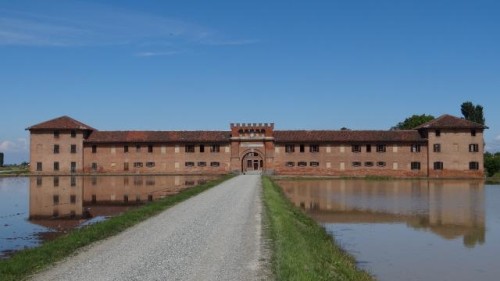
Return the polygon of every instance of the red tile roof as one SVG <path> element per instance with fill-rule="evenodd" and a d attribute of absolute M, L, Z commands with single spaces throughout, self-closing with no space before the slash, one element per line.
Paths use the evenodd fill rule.
<path fill-rule="evenodd" d="M 415 128 L 416 129 L 429 129 L 431 128 L 442 129 L 486 129 L 487 127 L 478 123 L 473 122 L 465 119 L 449 115 L 443 115 L 435 119 L 425 123 Z"/>
<path fill-rule="evenodd" d="M 415 130 L 406 130 L 384 131 L 355 131 L 347 130 L 343 131 L 321 130 L 305 131 L 307 130 L 298 130 L 294 131 L 274 131 L 275 142 L 326 142 L 324 141 L 333 142 L 379 142 L 423 142 L 426 140 Z"/>
<path fill-rule="evenodd" d="M 37 124 L 27 128 L 27 130 L 33 130 L 56 129 L 68 129 L 73 130 L 71 129 L 82 130 L 97 130 L 85 124 L 78 121 L 67 116 L 62 116 L 57 118 Z"/>
<path fill-rule="evenodd" d="M 228 131 L 96 131 L 91 134 L 87 141 L 89 143 L 106 143 L 129 142 L 135 142 L 142 143 L 146 142 L 150 143 L 167 142 L 212 142 L 214 143 L 229 142 L 231 133 Z"/>

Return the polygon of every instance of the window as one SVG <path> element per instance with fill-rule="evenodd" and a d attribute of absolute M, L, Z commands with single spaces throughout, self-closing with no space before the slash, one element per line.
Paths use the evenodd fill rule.
<path fill-rule="evenodd" d="M 59 162 L 55 162 L 54 161 L 53 166 L 54 171 L 59 171 Z"/>
<path fill-rule="evenodd" d="M 76 177 L 75 176 L 71 176 L 70 183 L 70 184 L 72 187 L 76 186 Z"/>
<path fill-rule="evenodd" d="M 136 145 L 136 153 L 142 152 L 141 151 L 141 145 Z"/>
<path fill-rule="evenodd" d="M 134 168 L 142 168 L 143 167 L 143 163 L 141 162 L 134 162 Z"/>
<path fill-rule="evenodd" d="M 92 145 L 92 153 L 96 153 L 97 151 L 97 146 L 96 145 Z"/>
<path fill-rule="evenodd" d="M 441 152 L 441 148 L 440 144 L 434 144 L 433 147 L 433 152 Z"/>
<path fill-rule="evenodd" d="M 371 145 L 366 145 L 366 152 L 369 153 L 371 152 Z"/>
<path fill-rule="evenodd" d="M 352 162 L 352 166 L 355 167 L 360 167 L 361 166 L 361 162 L 355 161 L 357 162 Z"/>
<path fill-rule="evenodd" d="M 210 148 L 210 152 L 213 153 L 219 153 L 220 151 L 220 145 L 214 144 L 216 145 L 212 145 Z"/>
<path fill-rule="evenodd" d="M 36 165 L 36 171 L 42 171 L 42 162 L 37 162 Z"/>
<path fill-rule="evenodd" d="M 76 133 L 77 135 L 76 131 L 77 130 L 71 130 L 71 138 L 76 138 Z"/>
<path fill-rule="evenodd" d="M 129 147 L 130 146 L 126 145 L 124 147 L 124 153 L 128 153 L 129 151 Z"/>
<path fill-rule="evenodd" d="M 293 162 L 286 162 L 285 165 L 287 167 L 294 167 L 295 165 L 295 163 Z"/>
<path fill-rule="evenodd" d="M 436 137 L 440 137 L 441 133 L 441 132 L 439 129 L 435 131 L 435 133 Z"/>
<path fill-rule="evenodd" d="M 443 170 L 444 167 L 443 162 L 434 162 L 434 170 Z"/>
<path fill-rule="evenodd" d="M 97 171 L 97 164 L 98 163 L 94 162 L 91 164 L 91 168 L 93 172 Z"/>
<path fill-rule="evenodd" d="M 205 149 L 205 146 L 204 145 L 200 145 L 199 147 L 200 149 L 200 153 L 204 153 Z"/>
<path fill-rule="evenodd" d="M 469 147 L 469 152 L 479 152 L 479 145 L 477 144 L 470 144 Z"/>
<path fill-rule="evenodd" d="M 70 195 L 70 203 L 72 204 L 76 204 L 76 195 Z"/>
<path fill-rule="evenodd" d="M 366 167 L 373 167 L 374 165 L 374 163 L 369 161 L 370 162 L 365 162 L 364 165 Z"/>
<path fill-rule="evenodd" d="M 199 162 L 196 164 L 200 167 L 205 167 L 207 165 L 206 162 L 205 162 L 201 161 L 203 162 Z"/>
<path fill-rule="evenodd" d="M 152 153 L 153 151 L 153 145 L 148 145 L 148 153 Z"/>
<path fill-rule="evenodd" d="M 53 150 L 54 154 L 59 154 L 59 147 L 60 149 L 59 145 L 55 144 L 57 145 L 54 145 Z"/>
<path fill-rule="evenodd" d="M 479 162 L 469 162 L 469 169 L 472 170 L 479 170 Z"/>
<path fill-rule="evenodd" d="M 386 145 L 377 145 L 376 151 L 379 152 L 386 152 Z"/>
<path fill-rule="evenodd" d="M 380 167 L 385 167 L 386 166 L 386 162 L 380 161 L 378 163 L 377 161 L 377 166 Z"/>
<path fill-rule="evenodd" d="M 43 178 L 39 176 L 36 178 L 36 185 L 38 186 L 42 186 L 43 182 Z"/>
<path fill-rule="evenodd" d="M 310 151 L 311 153 L 315 153 L 320 152 L 320 148 L 319 145 L 310 145 Z"/>
<path fill-rule="evenodd" d="M 60 132 L 59 131 L 55 131 L 53 132 L 54 138 L 59 138 L 60 134 Z"/>
<path fill-rule="evenodd" d="M 59 185 L 59 177 L 54 177 L 53 180 L 53 185 L 54 187 L 58 187 Z"/>
<path fill-rule="evenodd" d="M 307 166 L 307 162 L 303 161 L 299 161 L 301 162 L 298 162 L 298 166 L 301 167 L 306 167 Z"/>
<path fill-rule="evenodd" d="M 285 145 L 285 152 L 287 153 L 291 153 L 295 152 L 295 145 Z"/>
<path fill-rule="evenodd" d="M 421 152 L 421 145 L 419 144 L 413 144 L 411 147 L 411 152 L 416 153 Z"/>
<path fill-rule="evenodd" d="M 421 163 L 419 162 L 411 162 L 411 170 L 420 170 L 421 168 Z"/>
<path fill-rule="evenodd" d="M 77 146 L 73 144 L 70 146 L 70 153 L 75 154 L 77 151 Z"/>
<path fill-rule="evenodd" d="M 300 153 L 304 153 L 305 151 L 305 145 L 301 144 L 300 147 Z"/>
<path fill-rule="evenodd" d="M 53 204 L 55 205 L 59 204 L 59 195 L 53 195 Z"/>
<path fill-rule="evenodd" d="M 193 162 L 185 162 L 185 167 L 194 167 L 195 165 L 195 163 Z"/>
<path fill-rule="evenodd" d="M 220 162 L 211 162 L 210 165 L 212 167 L 219 167 L 220 166 Z"/>
<path fill-rule="evenodd" d="M 185 152 L 188 153 L 194 153 L 195 151 L 195 146 L 193 145 L 186 145 L 185 148 Z"/>
<path fill-rule="evenodd" d="M 128 162 L 124 162 L 124 171 L 129 171 L 129 163 Z"/>
<path fill-rule="evenodd" d="M 357 153 L 361 152 L 361 146 L 359 145 L 352 145 L 352 152 Z"/>
<path fill-rule="evenodd" d="M 471 136 L 476 136 L 476 130 L 475 129 L 471 129 Z"/>
<path fill-rule="evenodd" d="M 76 171 L 76 162 L 71 162 L 70 165 L 70 169 L 71 173 L 75 173 Z"/>
<path fill-rule="evenodd" d="M 155 167 L 155 162 L 146 162 L 146 167 L 150 168 Z"/>

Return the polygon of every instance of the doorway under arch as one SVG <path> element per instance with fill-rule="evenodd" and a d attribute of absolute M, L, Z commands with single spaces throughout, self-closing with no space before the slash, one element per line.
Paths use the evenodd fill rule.
<path fill-rule="evenodd" d="M 241 165 L 243 174 L 244 173 L 249 172 L 260 172 L 262 171 L 264 167 L 264 163 L 262 155 L 258 152 L 248 152 L 242 157 L 242 161 Z"/>

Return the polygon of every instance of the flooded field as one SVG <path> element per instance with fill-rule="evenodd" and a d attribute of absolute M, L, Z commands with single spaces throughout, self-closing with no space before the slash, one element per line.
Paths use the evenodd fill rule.
<path fill-rule="evenodd" d="M 0 258 L 8 257 L 10 253 L 25 248 L 34 247 L 46 240 L 52 239 L 76 227 L 96 222 L 121 213 L 130 208 L 177 193 L 182 190 L 215 178 L 216 176 L 90 176 L 83 177 L 69 176 L 54 177 L 27 177 L 0 178 Z"/>
<path fill-rule="evenodd" d="M 283 179 L 278 181 L 288 198 L 297 206 L 302 208 L 325 227 L 341 246 L 356 257 L 360 267 L 372 273 L 381 281 L 443 280 L 466 281 L 496 280 L 500 274 L 500 185 L 485 185 L 483 181 L 411 180 L 376 181 L 354 180 L 302 180 L 296 181 Z"/>

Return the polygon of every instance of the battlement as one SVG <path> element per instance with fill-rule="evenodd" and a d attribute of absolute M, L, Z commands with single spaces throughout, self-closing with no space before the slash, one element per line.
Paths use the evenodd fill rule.
<path fill-rule="evenodd" d="M 232 137 L 272 137 L 274 129 L 274 123 L 232 123 L 230 124 L 232 135 Z"/>

